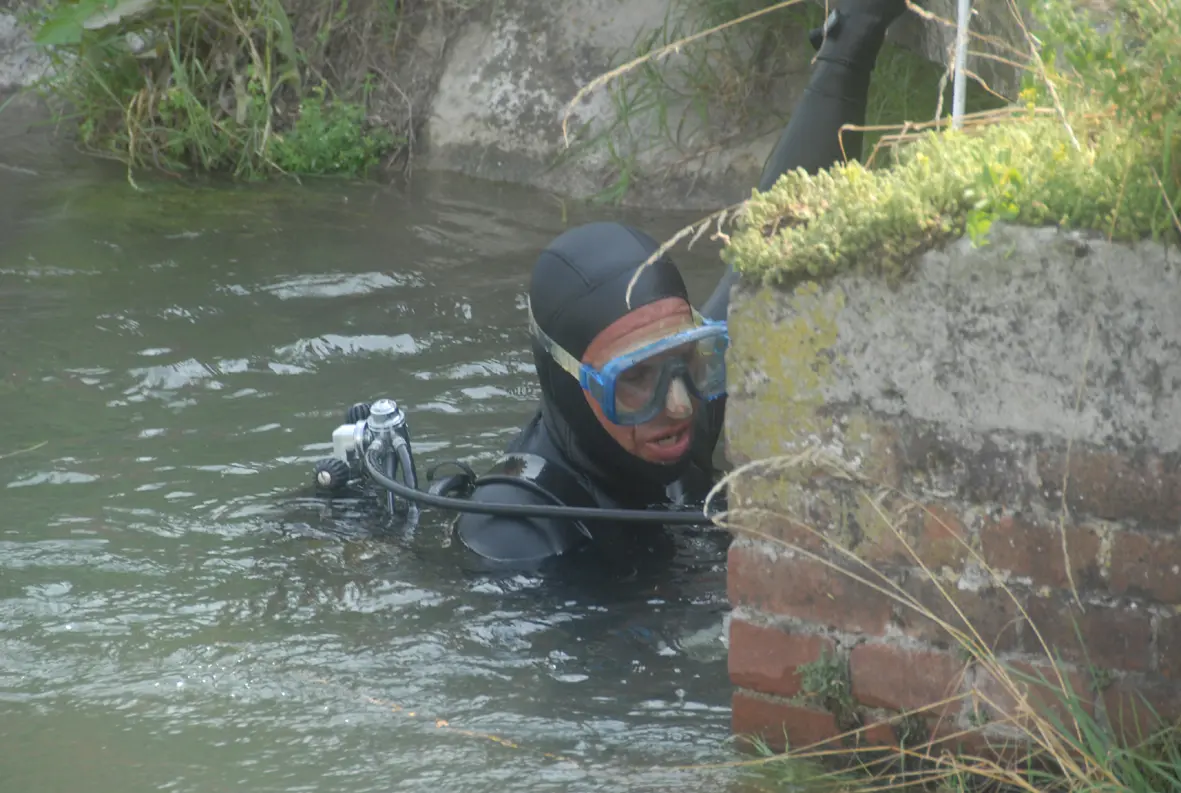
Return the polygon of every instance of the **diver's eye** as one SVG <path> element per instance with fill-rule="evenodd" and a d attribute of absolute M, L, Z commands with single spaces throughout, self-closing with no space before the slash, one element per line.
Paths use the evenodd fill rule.
<path fill-rule="evenodd" d="M 618 382 L 629 387 L 637 389 L 654 386 L 659 376 L 661 368 L 660 364 L 656 362 L 644 362 L 630 367 L 619 375 Z"/>

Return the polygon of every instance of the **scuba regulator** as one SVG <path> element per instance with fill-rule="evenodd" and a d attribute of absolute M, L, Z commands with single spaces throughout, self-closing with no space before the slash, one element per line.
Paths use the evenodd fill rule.
<path fill-rule="evenodd" d="M 316 462 L 313 474 L 315 487 L 324 494 L 339 492 L 354 482 L 371 482 L 385 491 L 383 501 L 389 515 L 407 516 L 412 524 L 417 521 L 419 504 L 457 511 L 509 517 L 538 517 L 622 521 L 687 526 L 713 525 L 713 519 L 702 510 L 682 511 L 659 508 L 644 510 L 568 506 L 527 479 L 520 479 L 520 485 L 548 497 L 554 504 L 519 504 L 482 502 L 449 496 L 448 493 L 468 492 L 483 481 L 465 463 L 455 461 L 439 464 L 427 472 L 427 480 L 443 465 L 452 464 L 465 472 L 435 481 L 427 491 L 419 489 L 416 465 L 413 455 L 406 412 L 393 399 L 381 398 L 370 404 L 356 403 L 347 410 L 344 422 L 332 432 L 332 456 Z"/>
<path fill-rule="evenodd" d="M 389 479 L 396 480 L 400 477 L 405 487 L 417 491 L 417 472 L 413 457 L 406 415 L 394 400 L 383 398 L 371 404 L 357 403 L 350 407 L 346 414 L 345 423 L 337 427 L 332 434 L 333 456 L 319 461 L 314 468 L 315 485 L 323 491 L 334 491 L 344 488 L 353 480 L 364 477 L 368 465 L 373 465 Z M 394 492 L 387 489 L 385 502 L 391 516 L 398 512 Z"/>

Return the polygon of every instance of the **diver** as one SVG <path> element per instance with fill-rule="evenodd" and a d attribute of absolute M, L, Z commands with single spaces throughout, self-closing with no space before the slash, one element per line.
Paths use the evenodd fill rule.
<path fill-rule="evenodd" d="M 565 231 L 540 254 L 532 271 L 528 303 L 533 355 L 541 392 L 541 407 L 487 475 L 453 479 L 449 492 L 464 493 L 473 504 L 558 505 L 600 509 L 673 509 L 702 501 L 717 474 L 711 462 L 724 418 L 726 319 L 735 272 L 729 267 L 699 312 L 691 306 L 683 279 L 669 255 L 661 257 L 638 277 L 629 302 L 624 298 L 635 272 L 660 246 L 648 234 L 618 222 L 596 222 Z M 838 0 L 823 27 L 809 36 L 818 53 L 810 82 L 765 165 L 758 188 L 766 191 L 786 172 L 799 168 L 811 173 L 861 155 L 861 132 L 841 131 L 842 125 L 864 125 L 871 74 L 888 28 L 907 8 L 906 0 Z M 625 545 L 663 534 L 625 521 L 463 512 L 456 521 L 454 532 L 466 550 L 496 567 L 533 568 L 580 550 Z"/>
<path fill-rule="evenodd" d="M 469 562 L 479 569 L 532 570 L 595 553 L 601 561 L 631 561 L 676 552 L 665 526 L 698 526 L 712 522 L 700 507 L 717 475 L 712 461 L 725 416 L 728 304 L 736 273 L 729 267 L 700 311 L 693 308 L 679 270 L 666 254 L 636 273 L 660 247 L 648 234 L 624 224 L 598 221 L 566 231 L 550 243 L 534 264 L 527 303 L 532 351 L 542 396 L 538 411 L 490 471 L 478 477 L 466 464 L 456 462 L 462 473 L 435 479 L 436 465 L 427 474 L 429 490 L 420 490 L 405 412 L 389 398 L 353 405 L 333 434 L 333 455 L 316 464 L 315 481 L 319 490 L 339 492 L 361 476 L 384 488 L 387 509 L 413 531 L 421 504 L 460 512 L 453 531 Z M 787 171 L 799 169 L 812 173 L 861 154 L 862 134 L 842 127 L 864 125 L 871 74 L 888 28 L 906 9 L 908 0 L 837 0 L 823 27 L 809 35 L 818 61 L 804 94 L 765 165 L 758 188 L 766 191 Z"/>

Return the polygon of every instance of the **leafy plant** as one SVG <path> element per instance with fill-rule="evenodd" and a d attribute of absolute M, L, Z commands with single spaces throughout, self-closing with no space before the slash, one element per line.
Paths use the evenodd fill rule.
<path fill-rule="evenodd" d="M 1048 72 L 1040 81 L 1033 73 L 1027 77 L 1027 100 L 1046 104 L 1054 85 L 1061 85 L 1062 101 L 1080 111 L 1098 107 L 1114 115 L 1113 121 L 1132 139 L 1151 141 L 1153 159 L 1129 163 L 1129 179 L 1146 180 L 1163 193 L 1166 200 L 1158 202 L 1147 231 L 1157 233 L 1170 226 L 1181 233 L 1176 207 L 1181 206 L 1181 71 L 1181 8 L 1171 0 L 1113 0 L 1100 21 L 1081 11 L 1069 0 L 1039 0 L 1032 9 L 1043 29 L 1041 36 Z"/>
<path fill-rule="evenodd" d="M 367 129 L 364 106 L 360 104 L 348 103 L 326 104 L 325 87 L 319 86 L 301 101 L 298 117 L 288 132 L 275 141 L 272 152 L 275 164 L 285 171 L 304 174 L 355 174 L 367 172 L 396 142 L 392 133 L 384 128 Z"/>
<path fill-rule="evenodd" d="M 348 7 L 348 0 L 321 4 L 313 13 L 291 0 L 304 32 L 298 35 L 295 19 L 281 0 L 59 0 L 33 13 L 37 41 L 50 55 L 55 69 L 41 88 L 61 109 L 60 120 L 76 122 L 81 145 L 92 152 L 118 159 L 133 168 L 156 168 L 168 171 L 226 171 L 245 179 L 273 172 L 362 175 L 407 139 L 388 128 L 380 129 L 367 122 L 368 91 L 360 84 L 360 99 L 351 101 L 328 89 L 322 76 L 309 92 L 305 73 L 318 74 L 313 47 L 327 48 Z"/>
<path fill-rule="evenodd" d="M 801 688 L 810 697 L 815 699 L 827 709 L 843 721 L 851 721 L 854 714 L 854 705 L 852 697 L 852 686 L 847 662 L 838 655 L 825 652 L 816 661 L 800 666 Z"/>

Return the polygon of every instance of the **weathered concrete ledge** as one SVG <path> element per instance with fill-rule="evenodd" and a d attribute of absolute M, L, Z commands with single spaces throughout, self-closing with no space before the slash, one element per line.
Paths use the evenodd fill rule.
<path fill-rule="evenodd" d="M 864 723 L 870 742 L 900 739 L 890 716 L 964 693 L 967 699 L 929 713 L 923 728 L 936 736 L 966 729 L 982 742 L 1014 739 L 1014 727 L 996 723 L 996 708 L 1014 710 L 1012 698 L 947 629 L 972 633 L 940 591 L 947 593 L 978 633 L 977 641 L 1017 668 L 1041 670 L 1053 681 L 1047 650 L 1061 659 L 1073 689 L 1099 717 L 1125 733 L 1152 726 L 1145 699 L 1165 718 L 1181 717 L 1181 314 L 1181 254 L 1156 244 L 1114 245 L 1098 235 L 996 226 L 986 247 L 975 248 L 965 239 L 924 254 L 900 285 L 850 274 L 777 288 L 739 285 L 732 301 L 727 453 L 734 465 L 779 458 L 735 480 L 729 499 L 738 524 L 755 529 L 732 544 L 728 587 L 735 610 L 730 645 L 734 730 L 799 745 L 830 739 L 842 728 Z M 823 656 L 851 683 L 851 697 L 838 707 L 809 695 L 806 671 Z M 1053 708 L 1054 697 L 1043 691 L 1032 700 L 1037 708 Z"/>

